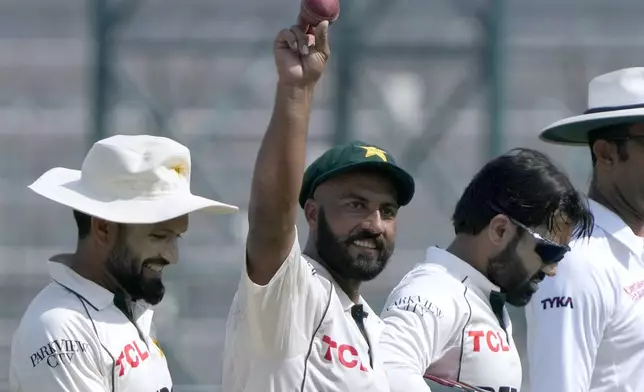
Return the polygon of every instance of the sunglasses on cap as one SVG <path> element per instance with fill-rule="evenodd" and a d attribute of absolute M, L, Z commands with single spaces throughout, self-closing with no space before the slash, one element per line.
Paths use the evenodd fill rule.
<path fill-rule="evenodd" d="M 570 246 L 560 244 L 546 238 L 508 215 L 499 209 L 493 206 L 490 206 L 494 211 L 500 214 L 506 215 L 512 223 L 526 231 L 536 240 L 535 251 L 539 256 L 544 264 L 549 265 L 558 263 L 563 259 L 566 253 L 570 251 Z"/>

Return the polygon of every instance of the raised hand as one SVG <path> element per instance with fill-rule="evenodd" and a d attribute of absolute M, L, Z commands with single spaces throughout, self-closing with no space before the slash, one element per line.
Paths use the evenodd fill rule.
<path fill-rule="evenodd" d="M 274 54 L 278 73 L 279 83 L 289 85 L 307 87 L 314 86 L 323 72 L 330 53 L 328 41 L 328 22 L 324 21 L 314 27 L 295 25 L 289 29 L 282 30 L 277 36 L 274 46 Z"/>

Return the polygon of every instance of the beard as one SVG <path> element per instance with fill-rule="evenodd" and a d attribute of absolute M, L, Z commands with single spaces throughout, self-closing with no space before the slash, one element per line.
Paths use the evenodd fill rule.
<path fill-rule="evenodd" d="M 143 270 L 145 263 L 157 263 L 168 264 L 166 260 L 159 258 L 152 258 L 141 261 L 139 257 L 130 249 L 125 240 L 124 235 L 120 235 L 117 243 L 109 255 L 106 266 L 107 271 L 114 277 L 117 282 L 123 289 L 133 300 L 137 300 L 141 299 L 152 305 L 156 305 L 163 299 L 165 292 L 165 288 L 160 277 L 149 277 L 144 274 Z M 125 228 L 121 227 L 121 234 L 125 232 Z"/>
<path fill-rule="evenodd" d="M 538 288 L 538 284 L 542 281 L 545 275 L 542 271 L 539 271 L 531 277 L 517 252 L 517 248 L 520 238 L 517 234 L 515 236 L 501 253 L 494 257 L 490 258 L 487 270 L 487 276 L 489 280 L 500 288 L 506 295 L 506 302 L 517 307 L 523 307 L 527 305 Z"/>
<path fill-rule="evenodd" d="M 324 264 L 332 273 L 345 280 L 366 281 L 372 280 L 383 271 L 393 252 L 395 244 L 392 242 L 388 244 L 381 235 L 377 235 L 368 231 L 359 229 L 345 237 L 336 236 L 332 231 L 326 219 L 324 211 L 320 208 L 318 220 L 316 244 L 317 251 Z M 359 254 L 355 257 L 350 254 L 348 247 L 356 240 L 371 240 L 376 244 L 377 257 L 370 253 Z"/>
<path fill-rule="evenodd" d="M 535 292 L 538 290 L 539 283 L 545 278 L 545 274 L 543 271 L 539 271 L 529 279 L 529 280 L 513 290 L 507 293 L 507 302 L 514 306 L 519 307 L 523 307 L 527 305 L 530 301 Z"/>

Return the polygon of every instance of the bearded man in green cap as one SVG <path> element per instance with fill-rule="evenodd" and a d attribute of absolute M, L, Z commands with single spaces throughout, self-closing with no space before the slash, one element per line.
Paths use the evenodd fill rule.
<path fill-rule="evenodd" d="M 359 295 L 361 283 L 375 278 L 384 268 L 394 249 L 397 210 L 411 201 L 414 191 L 414 182 L 411 176 L 398 166 L 391 154 L 376 146 L 359 142 L 337 146 L 324 153 L 304 173 L 308 127 L 313 89 L 323 70 L 329 53 L 326 37 L 328 25 L 324 22 L 315 28 L 315 36 L 296 26 L 279 34 L 275 46 L 278 80 L 273 115 L 258 153 L 253 179 L 249 209 L 249 231 L 241 280 L 228 317 L 224 353 L 223 390 L 230 392 L 324 391 L 329 392 L 354 391 L 389 392 L 388 382 L 377 348 L 382 322 Z M 296 227 L 298 205 L 303 208 L 310 234 L 303 252 L 300 248 Z"/>

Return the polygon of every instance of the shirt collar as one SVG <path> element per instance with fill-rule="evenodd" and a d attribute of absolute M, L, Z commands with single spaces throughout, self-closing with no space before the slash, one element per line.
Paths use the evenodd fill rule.
<path fill-rule="evenodd" d="M 375 342 L 379 341 L 379 337 L 384 329 L 384 323 L 370 307 L 363 297 L 359 296 L 357 303 L 353 302 L 339 285 L 327 269 L 321 264 L 304 254 L 303 256 L 313 269 L 315 273 L 329 280 L 334 286 L 335 292 L 341 303 L 345 314 L 351 315 L 352 307 L 357 304 L 362 305 L 363 312 L 367 315 L 364 321 L 367 332 L 369 336 Z M 374 350 L 374 345 L 372 345 L 369 350 Z"/>
<path fill-rule="evenodd" d="M 52 259 L 48 263 L 51 278 L 57 283 L 76 294 L 85 299 L 95 310 L 100 311 L 104 309 L 113 303 L 114 294 L 96 283 L 84 278 L 79 275 L 66 265 Z"/>
<path fill-rule="evenodd" d="M 489 281 L 489 279 L 471 265 L 447 251 L 437 247 L 428 247 L 426 254 L 426 262 L 439 265 L 446 269 L 450 274 L 477 292 L 480 296 L 488 301 L 492 291 L 500 292 L 500 288 Z"/>
<path fill-rule="evenodd" d="M 339 298 L 345 312 L 349 312 L 354 305 L 359 304 L 363 305 L 364 311 L 370 314 L 374 314 L 371 309 L 361 296 L 359 296 L 357 304 L 353 302 L 339 285 L 327 269 L 321 264 L 309 257 L 305 255 L 304 256 L 306 259 L 314 269 L 316 273 L 330 281 L 334 285 L 338 298 Z"/>
<path fill-rule="evenodd" d="M 591 199 L 589 202 L 591 210 L 595 219 L 595 224 L 603 229 L 608 234 L 626 246 L 636 255 L 641 258 L 644 252 L 644 239 L 635 235 L 631 228 L 616 214 L 601 204 Z"/>

